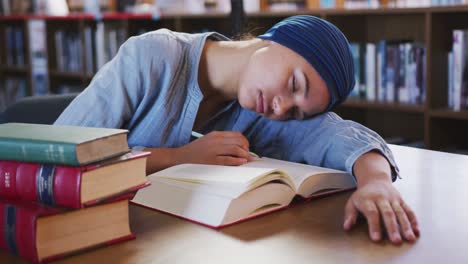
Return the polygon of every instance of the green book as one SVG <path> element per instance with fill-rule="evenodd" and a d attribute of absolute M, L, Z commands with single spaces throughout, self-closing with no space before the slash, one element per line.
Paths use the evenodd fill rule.
<path fill-rule="evenodd" d="M 71 126 L 45 125 L 37 124 L 14 123 L 0 124 L 0 160 L 14 160 L 28 162 L 50 163 L 77 166 L 95 162 L 119 155 L 129 151 L 127 140 L 127 130 L 120 129 L 98 128 Z"/>

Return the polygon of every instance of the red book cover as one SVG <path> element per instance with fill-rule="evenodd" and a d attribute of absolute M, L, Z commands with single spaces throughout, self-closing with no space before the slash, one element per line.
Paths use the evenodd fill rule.
<path fill-rule="evenodd" d="M 77 252 L 93 248 L 110 245 L 135 238 L 132 233 L 106 241 L 91 246 L 80 248 L 76 250 L 57 255 L 49 256 L 41 260 L 38 256 L 38 249 L 36 244 L 37 222 L 39 218 L 65 213 L 74 211 L 67 209 L 54 207 L 50 207 L 36 203 L 11 200 L 0 199 L 0 249 L 5 250 L 13 254 L 36 263 L 42 263 L 56 260 Z M 128 193 L 111 199 L 105 202 L 106 204 L 131 199 L 135 193 Z"/>
<path fill-rule="evenodd" d="M 96 201 L 81 203 L 81 186 L 83 173 L 93 170 L 134 159 L 143 158 L 149 155 L 149 152 L 133 151 L 115 158 L 107 160 L 97 163 L 78 167 L 49 164 L 44 164 L 13 161 L 0 161 L 0 198 L 15 200 L 22 200 L 38 202 L 46 205 L 70 208 L 80 208 L 92 205 L 102 201 L 110 197 L 104 197 Z M 117 195 L 143 187 L 147 184 L 134 186 L 130 189 L 115 195 Z"/>

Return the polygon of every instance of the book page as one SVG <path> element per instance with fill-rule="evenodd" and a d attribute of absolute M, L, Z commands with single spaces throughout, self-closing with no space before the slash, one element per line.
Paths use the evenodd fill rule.
<path fill-rule="evenodd" d="M 177 182 L 187 182 L 195 184 L 221 187 L 225 186 L 230 187 L 242 188 L 246 191 L 259 186 L 267 182 L 277 180 L 283 181 L 288 185 L 293 185 L 293 183 L 283 172 L 273 168 L 262 168 L 264 167 L 253 168 L 234 166 L 205 165 L 201 164 L 181 164 L 158 172 L 151 175 L 152 177 L 170 180 Z"/>
<path fill-rule="evenodd" d="M 308 178 L 313 175 L 326 174 L 344 174 L 345 172 L 337 170 L 304 164 L 286 161 L 264 157 L 260 158 L 257 158 L 253 161 L 243 165 L 240 167 L 259 168 L 275 168 L 286 172 L 291 177 L 295 184 L 297 190 L 300 185 Z"/>

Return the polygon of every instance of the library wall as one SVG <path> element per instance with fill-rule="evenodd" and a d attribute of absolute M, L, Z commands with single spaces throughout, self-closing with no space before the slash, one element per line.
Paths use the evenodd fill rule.
<path fill-rule="evenodd" d="M 443 1 L 380 1 L 361 3 L 357 1 L 318 1 L 258 1 L 258 6 L 247 13 L 243 32 L 254 36 L 262 33 L 282 19 L 295 14 L 307 14 L 321 17 L 333 23 L 343 31 L 350 41 L 355 63 L 357 84 L 349 99 L 335 110 L 342 117 L 356 121 L 380 133 L 388 142 L 455 152 L 464 152 L 468 147 L 468 139 L 464 136 L 468 131 L 468 69 L 468 25 L 468 5 L 449 6 Z M 97 71 L 114 56 L 122 43 L 130 37 L 161 28 L 191 33 L 210 31 L 216 31 L 232 37 L 232 20 L 227 11 L 210 11 L 199 13 L 150 13 L 102 13 L 98 15 L 83 13 L 72 13 L 66 16 L 30 15 L 12 14 L 0 17 L 0 47 L 0 111 L 24 96 L 50 94 L 78 93 L 88 85 Z M 30 38 L 31 20 L 40 20 L 44 25 L 44 46 L 36 45 L 34 52 L 30 51 L 38 37 Z M 46 67 L 41 69 L 45 58 L 41 54 L 45 55 Z"/>

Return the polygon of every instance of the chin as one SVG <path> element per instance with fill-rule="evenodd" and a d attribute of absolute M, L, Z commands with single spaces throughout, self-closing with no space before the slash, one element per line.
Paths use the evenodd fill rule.
<path fill-rule="evenodd" d="M 249 100 L 249 96 L 241 93 L 239 94 L 238 95 L 238 99 L 237 97 L 238 102 L 242 108 L 253 111 L 255 112 L 256 104 L 256 102 L 252 102 L 252 100 Z"/>

